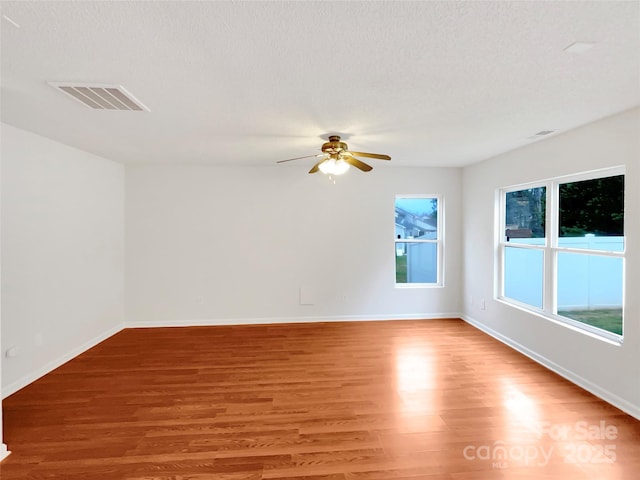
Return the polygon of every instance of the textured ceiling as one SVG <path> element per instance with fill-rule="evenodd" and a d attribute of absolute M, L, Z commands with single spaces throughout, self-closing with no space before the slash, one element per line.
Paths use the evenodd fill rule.
<path fill-rule="evenodd" d="M 387 153 L 394 157 L 390 165 L 463 166 L 532 142 L 531 136 L 542 130 L 564 131 L 640 104 L 640 1 L 560 2 L 182 2 L 60 2 L 2 1 L 2 73 L 2 121 L 120 162 L 201 163 L 245 165 L 271 165 L 277 160 L 316 153 L 328 133 L 340 133 L 353 150 Z M 122 85 L 149 108 L 150 112 L 93 111 L 59 92 L 46 83 L 67 81 Z M 577 40 L 597 43 L 584 55 L 573 55 L 562 50 Z"/>

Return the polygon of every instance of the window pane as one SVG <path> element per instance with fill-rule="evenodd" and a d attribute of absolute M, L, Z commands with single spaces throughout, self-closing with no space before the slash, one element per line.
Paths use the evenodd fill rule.
<path fill-rule="evenodd" d="M 505 247 L 504 284 L 504 296 L 541 309 L 543 305 L 543 270 L 544 256 L 542 250 L 534 249 Z"/>
<path fill-rule="evenodd" d="M 545 239 L 545 221 L 546 187 L 538 187 L 527 189 L 505 193 L 505 219 L 504 234 L 508 242 L 525 243 L 544 244 L 544 240 L 531 240 L 533 239 Z"/>
<path fill-rule="evenodd" d="M 623 258 L 594 255 L 563 253 L 558 253 L 558 297 L 557 314 L 621 335 L 622 333 L 623 263 Z"/>
<path fill-rule="evenodd" d="M 396 198 L 395 205 L 395 229 L 396 239 L 427 239 L 434 240 L 438 238 L 437 226 L 438 204 L 437 198 Z"/>
<path fill-rule="evenodd" d="M 437 283 L 437 243 L 433 242 L 412 243 L 410 242 L 399 242 L 395 244 L 396 252 L 396 283 Z"/>
<path fill-rule="evenodd" d="M 597 250 L 624 251 L 624 175 L 559 184 L 559 246 L 563 247 L 582 248 Z"/>

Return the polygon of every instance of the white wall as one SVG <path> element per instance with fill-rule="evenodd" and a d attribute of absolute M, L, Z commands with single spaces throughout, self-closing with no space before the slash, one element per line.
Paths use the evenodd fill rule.
<path fill-rule="evenodd" d="M 17 357 L 2 359 L 2 396 L 8 395 L 120 329 L 124 318 L 124 168 L 118 164 L 2 123 L 2 355 L 10 348 L 17 347 Z"/>
<path fill-rule="evenodd" d="M 461 169 L 413 168 L 378 168 L 369 173 L 350 172 L 332 184 L 325 175 L 307 175 L 308 165 L 241 168 L 241 167 L 130 166 L 126 168 L 126 318 L 129 325 L 201 324 L 346 319 L 416 318 L 460 315 L 460 189 Z M 444 288 L 395 288 L 394 206 L 395 194 L 443 194 L 445 207 L 446 275 Z M 300 288 L 305 301 L 314 305 L 300 305 Z"/>
<path fill-rule="evenodd" d="M 636 294 L 640 279 L 640 172 L 640 109 L 634 109 L 463 169 L 464 295 L 464 314 L 466 319 L 543 363 L 582 386 L 640 418 L 640 297 Z M 617 165 L 626 165 L 625 233 L 627 241 L 624 343 L 617 346 L 495 300 L 494 296 L 495 208 L 497 204 L 496 188 Z M 482 298 L 486 300 L 486 311 L 480 308 Z"/>
<path fill-rule="evenodd" d="M 2 360 L 3 356 L 1 348 L 0 349 L 0 461 L 8 455 L 7 446 L 3 442 L 3 426 L 2 399 L 4 399 L 2 385 Z M 2 156 L 0 154 L 0 206 L 1 204 L 1 160 Z M 1 208 L 0 210 L 0 247 L 1 245 L 2 230 L 1 223 Z M 1 247 L 0 250 L 0 280 L 2 271 L 1 264 Z M 2 319 L 1 308 L 0 309 L 0 328 L 2 323 Z M 2 340 L 1 327 L 0 330 L 0 346 L 2 345 Z M 1 288 L 0 290 L 0 307 L 2 304 Z M 0 128 L 0 146 L 2 143 L 1 135 L 2 131 Z"/>

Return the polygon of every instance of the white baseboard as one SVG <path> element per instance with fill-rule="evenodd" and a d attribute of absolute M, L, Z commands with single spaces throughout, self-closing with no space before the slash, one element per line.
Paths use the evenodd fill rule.
<path fill-rule="evenodd" d="M 538 363 L 603 400 L 609 403 L 635 418 L 640 420 L 640 406 L 633 404 L 613 393 L 593 383 L 572 371 L 563 367 L 543 356 L 498 332 L 478 321 L 466 315 L 461 315 L 460 318 L 492 337 L 514 349 Z"/>
<path fill-rule="evenodd" d="M 55 369 L 101 342 L 119 332 L 126 326 L 123 324 L 119 324 L 87 341 L 72 350 L 49 362 L 40 368 L 30 373 L 7 385 L 2 387 L 2 398 L 5 398 L 38 379 Z"/>
<path fill-rule="evenodd" d="M 0 443 L 0 463 L 4 459 L 11 453 L 7 448 L 7 447 L 4 443 Z"/>
<path fill-rule="evenodd" d="M 320 323 L 325 322 L 368 321 L 413 320 L 426 320 L 448 318 L 461 318 L 460 313 L 439 313 L 435 314 L 431 313 L 413 314 L 387 315 L 355 315 L 333 316 L 283 317 L 226 318 L 210 319 L 173 320 L 163 321 L 135 321 L 127 322 L 125 326 L 127 328 L 179 327 L 192 326 L 219 326 L 242 325 L 284 324 L 293 323 Z"/>

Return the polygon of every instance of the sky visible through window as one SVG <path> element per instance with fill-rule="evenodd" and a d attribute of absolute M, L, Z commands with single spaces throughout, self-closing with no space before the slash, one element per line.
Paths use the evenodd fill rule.
<path fill-rule="evenodd" d="M 396 207 L 417 216 L 431 216 L 434 212 L 434 208 L 437 204 L 433 198 L 397 198 L 395 203 Z"/>

